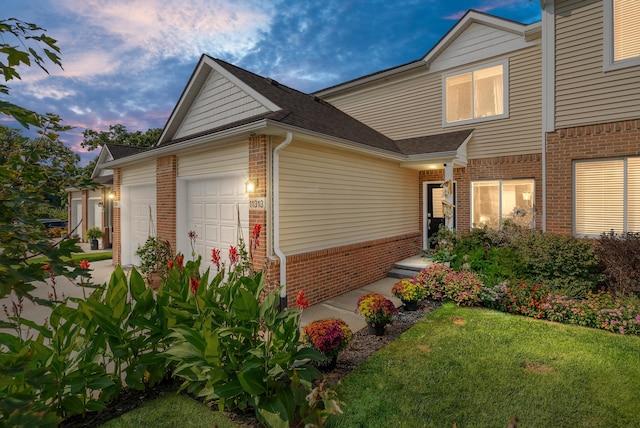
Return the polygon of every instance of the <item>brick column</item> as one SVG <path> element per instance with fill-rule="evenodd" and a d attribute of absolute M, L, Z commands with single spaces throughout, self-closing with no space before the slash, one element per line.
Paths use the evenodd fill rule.
<path fill-rule="evenodd" d="M 174 252 L 176 248 L 176 198 L 177 176 L 177 157 L 174 155 L 157 159 L 156 164 L 156 202 L 157 212 L 155 221 L 158 239 L 169 242 Z"/>
<path fill-rule="evenodd" d="M 259 206 L 259 204 L 250 204 L 249 213 L 249 228 L 250 236 L 255 224 L 261 224 L 261 231 L 257 247 L 252 250 L 254 268 L 257 270 L 268 270 L 267 261 L 267 243 L 268 229 L 269 225 L 267 224 L 268 214 L 267 198 L 268 194 L 267 171 L 267 155 L 268 137 L 264 135 L 250 137 L 249 142 L 249 163 L 248 168 L 249 178 L 253 180 L 257 180 L 257 186 L 254 192 L 250 193 L 249 197 L 251 201 L 264 201 L 264 206 Z M 249 238 L 247 238 L 247 246 L 250 245 Z"/>
<path fill-rule="evenodd" d="M 122 261 L 121 230 L 121 210 L 120 206 L 121 202 L 121 168 L 117 168 L 113 170 L 113 186 L 112 191 L 114 195 L 113 201 L 118 201 L 118 204 L 114 203 L 112 208 L 113 222 L 113 241 L 112 245 L 113 251 L 113 260 L 112 258 L 113 265 L 120 265 Z"/>

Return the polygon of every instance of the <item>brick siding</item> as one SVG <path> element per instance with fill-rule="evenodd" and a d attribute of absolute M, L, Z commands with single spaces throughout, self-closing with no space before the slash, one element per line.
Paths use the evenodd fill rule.
<path fill-rule="evenodd" d="M 114 205 L 113 210 L 113 241 L 112 245 L 113 251 L 113 257 L 112 261 L 114 266 L 120 265 L 122 262 L 121 229 L 121 208 Z M 114 194 L 114 201 L 121 201 L 121 168 L 117 168 L 113 170 L 113 186 L 112 190 Z"/>
<path fill-rule="evenodd" d="M 571 234 L 573 230 L 573 172 L 573 160 L 600 159 L 640 155 L 640 119 L 634 120 L 589 125 L 562 129 L 547 133 L 547 231 L 564 234 Z"/>
<path fill-rule="evenodd" d="M 157 236 L 159 240 L 165 241 L 169 242 L 175 254 L 177 244 L 176 241 L 176 212 L 177 164 L 177 157 L 173 155 L 157 159 L 156 164 L 156 201 L 157 213 L 156 218 Z"/>

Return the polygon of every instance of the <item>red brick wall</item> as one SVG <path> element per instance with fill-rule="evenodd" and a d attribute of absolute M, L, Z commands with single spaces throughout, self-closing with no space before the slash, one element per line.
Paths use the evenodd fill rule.
<path fill-rule="evenodd" d="M 417 254 L 421 244 L 421 237 L 420 233 L 415 233 L 312 252 L 295 255 L 287 257 L 287 276 L 286 280 L 288 303 L 290 307 L 295 306 L 295 299 L 299 291 L 303 290 L 311 305 L 320 302 L 384 278 L 392 267 L 394 263 Z M 278 263 L 272 263 L 271 269 L 279 269 Z"/>
<path fill-rule="evenodd" d="M 158 239 L 169 242 L 174 253 L 176 249 L 176 203 L 177 171 L 177 157 L 173 155 L 157 159 L 156 164 L 156 205 L 158 214 L 156 219 L 157 235 Z"/>
<path fill-rule="evenodd" d="M 541 228 L 542 206 L 542 167 L 541 154 L 531 154 L 527 155 L 506 156 L 491 158 L 475 159 L 469 160 L 466 168 L 454 168 L 454 180 L 456 184 L 456 229 L 466 230 L 470 229 L 471 211 L 470 199 L 471 187 L 471 182 L 478 180 L 535 179 L 535 201 L 537 209 L 536 228 Z M 423 205 L 422 182 L 436 182 L 444 180 L 444 170 L 426 170 L 420 172 L 420 226 L 422 232 L 423 218 L 422 209 Z"/>
<path fill-rule="evenodd" d="M 573 211 L 572 180 L 573 175 L 572 160 L 595 159 L 640 155 L 640 119 L 634 120 L 599 124 L 561 129 L 547 134 L 547 231 L 556 233 L 571 234 L 573 230 Z"/>
<path fill-rule="evenodd" d="M 261 135 L 249 138 L 249 178 L 257 181 L 256 191 L 249 195 L 250 198 L 262 198 L 266 199 L 267 193 L 267 145 L 268 141 L 267 136 Z M 252 249 L 253 262 L 254 266 L 257 270 L 264 269 L 266 265 L 267 237 L 269 232 L 267 222 L 267 207 L 262 208 L 249 208 L 249 229 L 250 235 L 256 223 L 261 225 L 261 231 L 258 242 L 258 246 Z M 249 241 L 246 245 L 249 246 Z"/>
<path fill-rule="evenodd" d="M 120 265 L 122 261 L 121 234 L 121 209 L 114 204 L 113 211 L 113 241 L 112 245 L 113 249 L 113 260 L 112 258 L 113 265 Z M 121 169 L 119 168 L 114 169 L 113 184 L 114 201 L 121 201 Z"/>

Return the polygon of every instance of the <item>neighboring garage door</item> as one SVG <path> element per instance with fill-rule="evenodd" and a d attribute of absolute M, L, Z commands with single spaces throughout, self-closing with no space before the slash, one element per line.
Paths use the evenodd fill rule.
<path fill-rule="evenodd" d="M 121 210 L 123 219 L 122 226 L 123 260 L 123 265 L 133 264 L 139 266 L 140 260 L 135 253 L 138 248 L 143 246 L 149 236 L 156 234 L 157 227 L 156 206 L 156 188 L 155 184 L 146 184 L 144 185 L 135 185 L 123 187 L 123 204 Z"/>
<path fill-rule="evenodd" d="M 228 266 L 228 251 L 230 246 L 237 246 L 239 233 L 241 232 L 246 244 L 248 240 L 248 197 L 245 191 L 244 183 L 247 177 L 234 175 L 221 177 L 192 180 L 187 181 L 186 222 L 179 222 L 185 230 L 179 231 L 179 248 L 189 258 L 191 251 L 187 237 L 188 231 L 193 230 L 197 235 L 195 248 L 196 253 L 203 256 L 202 266 L 203 270 L 212 265 L 211 260 L 211 252 L 213 248 L 219 249 L 226 266 Z M 240 219 L 241 230 L 238 229 L 238 214 Z"/>

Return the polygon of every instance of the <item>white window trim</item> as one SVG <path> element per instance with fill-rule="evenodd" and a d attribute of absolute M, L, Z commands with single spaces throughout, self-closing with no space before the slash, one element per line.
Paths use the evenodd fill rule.
<path fill-rule="evenodd" d="M 603 39 L 604 44 L 603 49 L 603 69 L 605 72 L 640 65 L 640 56 L 618 61 L 614 61 L 614 50 L 613 46 L 614 42 L 613 29 L 613 0 L 603 0 L 603 7 L 604 30 Z"/>
<path fill-rule="evenodd" d="M 470 202 L 469 206 L 470 218 L 470 229 L 473 229 L 473 224 L 474 206 L 473 202 L 474 196 L 474 183 L 487 182 L 498 182 L 499 184 L 498 206 L 500 207 L 499 217 L 499 229 L 502 229 L 503 225 L 504 217 L 502 210 L 503 184 L 504 181 L 516 181 L 520 180 L 525 181 L 532 181 L 533 185 L 532 194 L 532 203 L 533 217 L 532 221 L 533 225 L 531 230 L 535 230 L 536 226 L 536 215 L 537 211 L 535 203 L 536 187 L 536 179 L 533 177 L 526 178 L 496 179 L 492 179 L 472 180 L 470 183 Z"/>
<path fill-rule="evenodd" d="M 475 123 L 491 121 L 501 119 L 509 118 L 509 59 L 485 64 L 442 75 L 442 91 L 442 124 L 443 128 L 451 127 Z M 452 122 L 450 123 L 446 121 L 446 79 L 454 76 L 492 67 L 499 65 L 503 65 L 503 113 L 504 114 L 480 118 L 474 118 L 467 120 Z"/>

